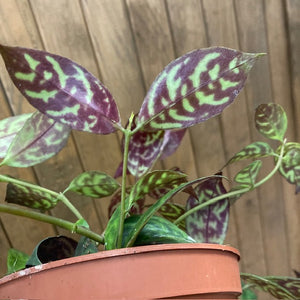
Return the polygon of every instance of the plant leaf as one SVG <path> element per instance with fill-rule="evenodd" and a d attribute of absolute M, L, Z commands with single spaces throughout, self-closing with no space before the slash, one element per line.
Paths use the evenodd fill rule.
<path fill-rule="evenodd" d="M 285 145 L 284 156 L 281 166 L 280 165 L 279 171 L 284 178 L 290 183 L 296 185 L 296 194 L 300 192 L 300 144 L 298 143 L 288 143 Z M 278 151 L 275 152 L 280 153 L 281 145 L 277 150 Z M 275 158 L 275 162 L 277 162 L 277 158 Z"/>
<path fill-rule="evenodd" d="M 236 97 L 242 89 L 248 74 L 256 59 L 260 54 L 243 53 L 235 50 L 219 47 L 196 50 L 186 54 L 171 62 L 158 76 L 152 84 L 145 98 L 138 116 L 138 126 L 143 127 L 147 131 L 152 131 L 185 128 L 195 125 L 221 113 Z"/>
<path fill-rule="evenodd" d="M 251 285 L 245 285 L 242 281 L 242 293 L 239 298 L 241 300 L 257 300 L 257 296 L 253 289 L 252 287 L 251 289 Z"/>
<path fill-rule="evenodd" d="M 28 118 L 32 117 L 32 113 L 27 113 L 29 114 L 23 114 L 6 118 L 0 121 L 0 158 L 6 157 L 5 156 L 10 145 L 13 140 L 18 132 L 19 132 L 24 125 Z"/>
<path fill-rule="evenodd" d="M 89 171 L 82 173 L 72 180 L 72 181 L 68 187 L 65 191 L 72 191 L 82 195 L 94 198 L 100 198 L 112 195 L 120 186 L 118 182 L 113 178 L 105 173 L 96 171 Z"/>
<path fill-rule="evenodd" d="M 50 158 L 56 154 L 66 145 L 70 132 L 70 127 L 56 122 L 39 112 L 36 112 L 27 120 L 21 130 L 17 133 L 8 150 L 4 159 L 1 163 L 2 165 L 6 165 L 14 167 L 26 167 L 35 165 L 44 161 Z"/>
<path fill-rule="evenodd" d="M 47 192 L 40 189 L 40 187 L 35 187 L 33 184 L 29 187 L 24 185 L 8 183 L 7 185 L 5 201 L 9 203 L 13 203 L 31 208 L 38 209 L 42 211 L 48 210 L 56 206 L 58 199 Z"/>
<path fill-rule="evenodd" d="M 257 288 L 266 292 L 273 296 L 277 299 L 300 299 L 300 278 L 269 276 L 264 276 L 264 277 L 252 274 L 248 274 L 242 273 L 241 278 L 246 282 Z"/>
<path fill-rule="evenodd" d="M 165 133 L 162 146 L 161 149 L 161 159 L 165 159 L 167 157 L 171 155 L 176 151 L 180 144 L 185 134 L 186 130 L 187 129 L 182 129 L 180 130 L 169 130 L 165 131 Z"/>
<path fill-rule="evenodd" d="M 234 180 L 238 183 L 245 187 L 246 186 L 252 187 L 254 184 L 257 176 L 262 165 L 262 163 L 260 160 L 256 160 L 244 168 L 235 176 Z"/>
<path fill-rule="evenodd" d="M 269 144 L 264 142 L 259 142 L 259 141 L 251 144 L 245 147 L 240 151 L 235 154 L 227 163 L 225 166 L 226 166 L 234 162 L 246 159 L 270 156 L 275 154 L 273 150 Z"/>
<path fill-rule="evenodd" d="M 161 206 L 161 207 L 158 211 L 160 215 L 161 215 L 166 219 L 172 222 L 173 222 L 186 212 L 185 208 L 177 204 L 169 203 L 165 203 L 165 204 Z M 181 229 L 185 231 L 186 230 L 185 221 L 186 220 L 182 220 L 177 226 Z"/>
<path fill-rule="evenodd" d="M 30 256 L 18 250 L 11 248 L 10 250 L 9 248 L 7 259 L 7 275 L 23 269 L 26 267 L 26 263 Z"/>
<path fill-rule="evenodd" d="M 131 190 L 129 197 L 129 205 L 134 202 L 138 199 L 148 194 L 155 189 L 168 188 L 170 189 L 179 186 L 181 183 L 186 182 L 187 175 L 180 172 L 173 171 L 169 170 L 157 170 L 159 171 L 154 171 L 147 174 L 138 180 Z"/>
<path fill-rule="evenodd" d="M 120 122 L 119 112 L 112 96 L 108 90 L 94 76 L 81 66 L 66 58 L 43 51 L 17 47 L 9 47 L 0 45 L 0 51 L 11 79 L 20 91 L 34 107 L 56 121 L 69 125 L 74 129 L 79 130 L 102 134 L 107 134 L 115 131 L 113 124 Z"/>
<path fill-rule="evenodd" d="M 78 256 L 87 254 L 96 253 L 98 252 L 98 248 L 97 247 L 96 242 L 84 236 L 82 236 L 79 241 L 75 250 L 74 256 Z"/>
<path fill-rule="evenodd" d="M 222 244 L 226 235 L 228 225 L 229 213 L 229 203 L 228 198 L 226 198 L 193 213 L 186 218 L 186 230 L 188 234 L 198 242 L 207 243 L 215 243 Z M 201 204 L 206 202 L 215 197 L 220 195 L 227 194 L 222 182 L 222 178 L 209 178 L 198 185 L 194 188 L 197 198 L 190 196 L 188 200 L 186 209 L 187 211 Z"/>
<path fill-rule="evenodd" d="M 280 105 L 273 103 L 267 104 L 262 104 L 257 107 L 255 113 L 255 124 L 258 131 L 264 136 L 270 139 L 276 140 L 283 141 L 286 131 L 287 127 L 287 118 L 286 114 L 284 110 Z"/>
<path fill-rule="evenodd" d="M 157 244 L 178 243 L 191 243 L 195 242 L 190 236 L 180 229 L 175 225 L 169 221 L 163 218 L 156 216 L 152 216 L 147 223 L 140 232 L 133 246 L 137 246 Z M 136 224 L 141 217 L 141 216 L 135 215 L 126 219 L 124 225 L 123 243 L 123 247 L 125 247 L 124 241 L 126 241 L 131 231 L 135 228 Z"/>

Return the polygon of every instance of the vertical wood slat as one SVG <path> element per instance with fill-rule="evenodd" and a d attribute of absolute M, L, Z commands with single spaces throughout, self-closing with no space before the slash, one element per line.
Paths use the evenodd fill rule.
<path fill-rule="evenodd" d="M 166 167 L 177 165 L 193 177 L 214 173 L 228 157 L 254 139 L 263 140 L 255 132 L 253 124 L 253 110 L 259 103 L 273 101 L 282 104 L 287 111 L 290 121 L 288 137 L 299 139 L 299 5 L 299 0 L 280 1 L 252 0 L 239 1 L 177 0 L 100 0 L 56 0 L 12 1 L 0 0 L 0 22 L 6 26 L 0 26 L 0 39 L 3 43 L 42 49 L 44 44 L 47 50 L 70 57 L 98 76 L 112 92 L 120 109 L 123 125 L 131 110 L 137 112 L 149 85 L 166 64 L 176 57 L 192 49 L 216 45 L 221 45 L 250 52 L 267 52 L 268 56 L 260 59 L 255 66 L 246 85 L 245 92 L 241 93 L 238 100 L 219 117 L 190 129 L 178 153 L 165 162 Z M 228 241 L 242 250 L 242 270 L 263 274 L 267 273 L 291 275 L 291 268 L 299 269 L 300 257 L 299 218 L 300 207 L 299 196 L 294 196 L 294 187 L 288 185 L 278 176 L 257 193 L 250 194 L 235 205 L 232 212 L 234 216 L 229 233 Z M 55 158 L 42 165 L 34 168 L 35 174 L 30 170 L 13 170 L 15 176 L 30 180 L 37 180 L 46 186 L 60 190 L 79 172 L 85 169 L 96 169 L 113 174 L 120 160 L 119 143 L 116 135 L 98 136 L 75 132 L 66 149 Z M 106 220 L 108 199 L 98 200 L 94 204 L 90 199 L 82 200 L 75 196 L 75 204 L 81 207 L 95 228 L 102 230 Z M 24 112 L 32 109 L 9 81 L 1 60 L 0 67 L 0 77 L 14 113 Z M 36 230 L 36 223 L 29 221 L 16 223 L 3 215 L 3 223 L 12 222 L 8 233 L 13 242 L 20 232 L 24 238 L 28 232 Z M 28 249 L 34 244 L 34 239 L 52 232 L 53 228 L 38 226 L 38 234 L 23 246 L 24 239 L 15 241 L 21 250 Z M 0 229 L 0 250 L 4 250 L 9 246 L 4 234 Z M 54 213 L 68 217 L 68 213 L 61 207 Z M 0 97 L 0 107 L 8 107 L 5 98 Z M 236 168 L 230 168 L 226 173 L 234 175 Z M 62 172 L 65 182 L 57 177 L 58 172 Z M 9 115 L 9 111 L 0 110 L 0 114 Z M 0 195 L 4 191 L 0 185 Z M 281 243 L 287 241 L 287 247 Z"/>

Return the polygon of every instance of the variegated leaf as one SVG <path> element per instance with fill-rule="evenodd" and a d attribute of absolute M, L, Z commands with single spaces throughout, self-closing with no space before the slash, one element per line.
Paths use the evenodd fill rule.
<path fill-rule="evenodd" d="M 285 112 L 281 106 L 277 104 L 273 103 L 267 104 L 262 104 L 257 107 L 255 114 L 255 124 L 258 131 L 264 136 L 270 139 L 276 140 L 283 141 L 286 132 L 287 126 L 287 117 Z"/>
<path fill-rule="evenodd" d="M 17 134 L 11 144 L 4 159 L 1 164 L 16 167 L 26 167 L 35 165 L 48 159 L 58 153 L 66 144 L 71 130 L 69 126 L 56 122 L 39 112 L 35 112 L 25 123 L 21 130 Z"/>
<path fill-rule="evenodd" d="M 39 187 L 35 188 L 34 185 L 30 187 L 24 185 L 8 183 L 7 186 L 5 202 L 12 203 L 43 211 L 51 209 L 56 206 L 57 202 L 58 202 L 58 198 L 45 191 L 42 191 Z"/>
<path fill-rule="evenodd" d="M 260 54 L 243 53 L 235 50 L 219 47 L 211 47 L 213 48 L 201 49 L 188 53 L 173 61 L 160 73 L 151 86 L 142 105 L 141 109 L 138 116 L 138 125 L 149 131 L 185 128 L 195 125 L 221 113 L 228 105 L 232 103 L 241 90 L 246 80 L 248 74 L 256 59 Z"/>
<path fill-rule="evenodd" d="M 112 195 L 120 186 L 118 182 L 110 176 L 105 173 L 97 171 L 88 171 L 81 174 L 74 178 L 68 187 L 65 191 L 72 191 L 77 193 L 83 195 L 94 198 L 100 198 Z"/>
<path fill-rule="evenodd" d="M 165 203 L 158 211 L 164 218 L 172 222 L 173 222 L 186 212 L 185 208 L 178 204 L 169 203 Z M 185 231 L 186 230 L 185 221 L 186 220 L 182 220 L 178 225 L 179 228 Z"/>
<path fill-rule="evenodd" d="M 31 49 L 16 47 L 7 47 L 0 44 L 0 51 L 10 76 L 15 85 L 31 104 L 43 113 L 57 121 L 69 125 L 74 129 L 103 134 L 107 134 L 115 131 L 113 124 L 120 122 L 119 112 L 112 96 L 108 90 L 94 76 L 81 66 L 66 58 L 46 52 Z"/>
<path fill-rule="evenodd" d="M 290 183 L 296 185 L 296 193 L 300 193 L 300 144 L 298 143 L 287 143 L 285 146 L 285 151 L 281 166 L 280 165 L 279 171 L 284 178 Z M 277 149 L 278 154 L 280 152 L 281 146 Z M 276 157 L 275 162 L 278 161 Z"/>
<path fill-rule="evenodd" d="M 6 157 L 5 156 L 10 145 L 13 140 L 18 132 L 19 132 L 24 125 L 28 118 L 29 118 L 33 115 L 30 113 L 26 114 L 23 114 L 6 118 L 0 121 L 0 158 Z"/>
<path fill-rule="evenodd" d="M 169 170 L 157 170 L 159 171 L 154 171 L 147 174 L 138 180 L 136 184 L 133 187 L 129 196 L 129 204 L 134 203 L 138 199 L 148 194 L 152 191 L 156 189 L 165 188 L 174 188 L 178 186 L 182 183 L 186 181 L 187 176 L 183 173 Z"/>
<path fill-rule="evenodd" d="M 264 291 L 270 294 L 277 299 L 300 299 L 300 279 L 298 278 L 287 277 L 273 276 L 264 276 L 264 277 L 252 274 L 246 274 L 242 273 L 241 277 L 246 283 L 250 284 L 254 287 Z"/>
<path fill-rule="evenodd" d="M 262 163 L 260 160 L 256 160 L 244 168 L 236 175 L 234 179 L 235 181 L 243 186 L 247 186 L 252 187 L 254 184 L 258 174 L 261 167 Z"/>
<path fill-rule="evenodd" d="M 163 142 L 161 149 L 161 159 L 165 159 L 167 157 L 171 155 L 176 151 L 180 144 L 185 134 L 186 130 L 187 129 L 183 129 L 179 130 L 169 130 L 165 131 Z"/>
<path fill-rule="evenodd" d="M 186 218 L 186 230 L 188 234 L 198 242 L 207 243 L 223 243 L 226 235 L 228 225 L 229 213 L 229 200 L 226 198 L 193 213 Z M 226 192 L 222 182 L 222 178 L 210 178 L 199 184 L 195 189 L 195 191 L 197 198 L 190 196 L 187 202 L 186 209 L 187 211 L 200 204 L 204 203 L 217 196 L 225 194 Z"/>
<path fill-rule="evenodd" d="M 264 142 L 255 142 L 245 147 L 240 151 L 233 156 L 227 163 L 226 165 L 228 165 L 234 162 L 246 159 L 270 156 L 275 154 L 273 150 L 270 145 Z"/>

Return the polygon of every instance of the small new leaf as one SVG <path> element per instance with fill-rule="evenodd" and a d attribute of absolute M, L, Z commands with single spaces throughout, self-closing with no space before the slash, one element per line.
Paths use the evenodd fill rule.
<path fill-rule="evenodd" d="M 72 191 L 82 195 L 94 198 L 100 198 L 112 195 L 120 186 L 118 182 L 113 178 L 105 173 L 96 171 L 88 171 L 79 175 L 74 179 L 72 181 L 68 187 L 65 191 Z"/>
<path fill-rule="evenodd" d="M 277 140 L 282 142 L 284 138 L 287 128 L 287 118 L 286 114 L 284 110 L 280 105 L 273 103 L 267 104 L 262 104 L 257 107 L 255 113 L 255 124 L 258 131 L 264 136 L 270 139 Z"/>
<path fill-rule="evenodd" d="M 11 248 L 10 250 L 9 248 L 7 259 L 7 274 L 10 274 L 23 269 L 26 267 L 26 263 L 30 256 L 18 250 Z"/>

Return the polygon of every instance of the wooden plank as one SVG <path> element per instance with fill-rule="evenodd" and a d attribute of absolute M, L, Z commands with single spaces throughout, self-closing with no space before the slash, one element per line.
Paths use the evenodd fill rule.
<path fill-rule="evenodd" d="M 54 52 L 72 59 L 82 65 L 97 77 L 99 72 L 90 40 L 80 6 L 78 1 L 49 1 L 33 1 L 32 6 L 46 50 Z M 74 177 L 83 171 L 82 166 L 86 170 L 100 170 L 111 173 L 116 168 L 120 160 L 120 153 L 114 150 L 119 148 L 118 142 L 115 135 L 102 136 L 77 132 L 73 132 L 74 140 L 70 140 L 70 145 L 60 157 L 59 165 L 63 166 L 64 174 L 62 182 L 64 185 Z M 104 222 L 102 223 L 106 216 L 106 211 L 102 211 L 93 200 L 72 196 L 72 200 L 87 218 L 92 228 L 97 228 L 104 229 Z M 95 157 L 95 149 L 99 149 L 100 147 L 101 151 L 97 151 Z M 43 172 L 39 176 L 47 176 Z M 65 216 L 65 210 L 61 213 Z M 53 172 L 57 172 L 54 168 Z"/>
<path fill-rule="evenodd" d="M 257 212 L 261 218 L 264 242 L 265 258 L 255 251 L 255 255 L 256 259 L 253 264 L 258 267 L 263 259 L 266 261 L 267 273 L 278 273 L 285 274 L 288 270 L 288 261 L 285 232 L 285 217 L 282 212 L 283 206 L 283 193 L 280 176 L 274 176 L 271 180 L 261 187 L 258 191 L 258 198 L 259 204 Z M 235 1 L 238 29 L 241 49 L 250 52 L 268 52 L 267 40 L 264 16 L 264 11 L 263 2 L 259 0 L 253 1 Z M 250 74 L 245 91 L 247 96 L 248 106 L 248 110 L 252 113 L 254 108 L 261 103 L 272 102 L 272 87 L 270 77 L 270 72 L 268 58 L 263 58 L 257 63 Z M 259 134 L 253 130 L 254 125 L 252 120 L 250 123 L 250 129 L 254 140 L 263 140 Z M 274 165 L 272 161 L 265 161 L 263 166 L 270 171 Z M 253 266 L 249 266 L 249 271 L 257 271 Z M 281 255 L 280 264 L 275 263 Z M 251 10 L 251 14 L 247 13 Z"/>
<path fill-rule="evenodd" d="M 170 61 L 172 61 L 175 57 L 170 30 L 168 22 L 168 17 L 164 1 L 133 1 L 129 0 L 127 3 L 137 49 L 139 59 L 146 88 L 147 90 L 155 78 Z M 178 150 L 170 157 L 164 160 L 163 164 L 165 168 L 171 168 L 176 166 L 185 171 L 193 178 L 197 176 L 195 167 L 193 161 L 193 153 L 189 134 L 183 140 Z"/>

